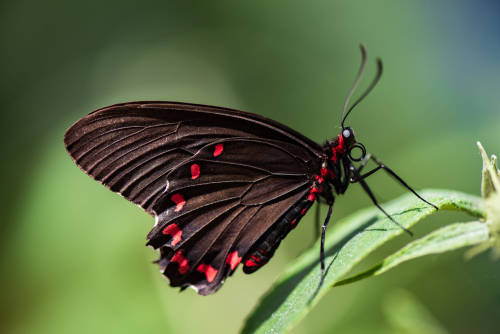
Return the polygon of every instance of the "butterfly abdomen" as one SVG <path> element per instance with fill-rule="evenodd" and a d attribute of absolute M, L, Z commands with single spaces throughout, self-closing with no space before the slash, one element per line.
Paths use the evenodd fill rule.
<path fill-rule="evenodd" d="M 281 240 L 285 238 L 289 232 L 297 226 L 300 220 L 311 206 L 316 198 L 311 197 L 311 191 L 304 196 L 275 223 L 260 239 L 250 250 L 242 261 L 244 265 L 243 271 L 248 274 L 255 272 L 269 261 L 280 244 Z"/>

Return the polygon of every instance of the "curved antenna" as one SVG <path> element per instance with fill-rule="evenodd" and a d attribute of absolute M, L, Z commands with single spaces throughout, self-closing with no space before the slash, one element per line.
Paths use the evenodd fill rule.
<path fill-rule="evenodd" d="M 341 116 L 341 122 L 342 128 L 344 128 L 343 124 L 345 119 L 344 114 L 346 110 L 350 100 L 354 92 L 358 85 L 363 73 L 366 66 L 367 60 L 367 53 L 365 45 L 361 43 L 360 46 L 361 53 L 362 55 L 362 59 L 360 67 L 357 75 L 352 87 L 351 88 L 345 100 Z"/>
<path fill-rule="evenodd" d="M 341 124 L 343 129 L 344 127 L 344 122 L 347 117 L 352 110 L 365 98 L 376 85 L 380 79 L 381 76 L 383 71 L 383 67 L 382 62 L 380 58 L 377 58 L 377 72 L 375 77 L 368 88 L 365 91 L 352 105 L 343 119 Z"/>

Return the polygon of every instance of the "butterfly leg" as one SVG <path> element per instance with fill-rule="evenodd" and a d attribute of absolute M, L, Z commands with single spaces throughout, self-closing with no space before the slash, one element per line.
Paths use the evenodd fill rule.
<path fill-rule="evenodd" d="M 429 205 L 434 207 L 438 211 L 438 207 L 424 199 L 413 189 L 400 177 L 391 169 L 384 164 L 374 156 L 371 156 L 371 160 L 372 160 L 379 166 L 375 169 L 381 169 L 385 170 L 388 174 L 394 178 L 402 185 L 407 189 L 410 191 L 418 198 Z"/>
<path fill-rule="evenodd" d="M 374 204 L 379 210 L 383 212 L 385 216 L 411 236 L 413 236 L 413 233 L 409 230 L 404 227 L 391 217 L 380 205 L 369 187 L 362 176 L 359 173 L 357 169 L 353 166 L 350 167 L 351 173 L 353 173 L 355 182 L 359 182 Z"/>
<path fill-rule="evenodd" d="M 321 225 L 320 224 L 320 201 L 318 200 L 316 204 L 315 211 L 315 222 L 314 229 L 313 244 L 319 238 L 320 234 Z"/>
<path fill-rule="evenodd" d="M 360 167 L 357 170 L 359 176 L 355 178 L 351 178 L 351 182 L 358 182 L 363 179 L 373 174 L 381 169 L 385 170 L 388 174 L 394 178 L 402 185 L 407 189 L 412 192 L 415 196 L 424 202 L 438 210 L 438 207 L 424 199 L 399 176 L 391 169 L 378 159 L 370 154 L 367 154 L 361 163 Z M 367 163 L 369 159 L 370 160 L 374 161 L 378 166 L 363 175 L 359 175 Z"/>
<path fill-rule="evenodd" d="M 324 249 L 326 230 L 328 224 L 332 213 L 333 207 L 333 201 L 329 206 L 328 212 L 325 220 L 321 228 L 321 240 L 320 253 L 321 273 L 321 277 L 320 286 L 322 285 L 324 277 L 325 269 L 325 254 Z"/>

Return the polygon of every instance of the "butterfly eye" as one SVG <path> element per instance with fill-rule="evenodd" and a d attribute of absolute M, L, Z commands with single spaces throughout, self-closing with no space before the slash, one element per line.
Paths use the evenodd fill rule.
<path fill-rule="evenodd" d="M 364 146 L 360 143 L 355 143 L 350 149 L 348 155 L 349 153 L 349 158 L 354 161 L 361 161 L 366 155 L 366 150 Z"/>

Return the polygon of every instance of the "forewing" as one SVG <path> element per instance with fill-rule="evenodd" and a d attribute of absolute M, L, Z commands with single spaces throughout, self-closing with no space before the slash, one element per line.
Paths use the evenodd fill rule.
<path fill-rule="evenodd" d="M 68 130 L 65 136 L 66 147 L 75 162 L 89 175 L 143 208 L 155 217 L 155 225 L 148 235 L 148 244 L 160 252 L 159 264 L 173 286 L 194 286 L 202 295 L 216 291 L 253 244 L 291 207 L 311 188 L 313 172 L 318 171 L 321 148 L 310 140 L 278 123 L 249 113 L 207 106 L 162 102 L 141 102 L 117 105 L 102 109 L 88 115 Z"/>
<path fill-rule="evenodd" d="M 66 132 L 64 140 L 68 152 L 77 165 L 85 172 L 112 190 L 121 194 L 130 201 L 141 206 L 149 213 L 154 215 L 152 208 L 158 196 L 165 188 L 168 174 L 175 169 L 177 165 L 190 159 L 201 149 L 219 139 L 242 137 L 276 142 L 297 158 L 305 163 L 313 164 L 322 150 L 317 144 L 286 126 L 260 116 L 235 110 L 201 105 L 169 102 L 136 102 L 115 105 L 98 110 L 88 115 L 76 123 Z M 255 165 L 264 166 L 271 162 L 274 157 L 258 152 L 250 152 L 243 149 L 231 151 L 236 154 L 242 162 L 255 159 Z"/>

